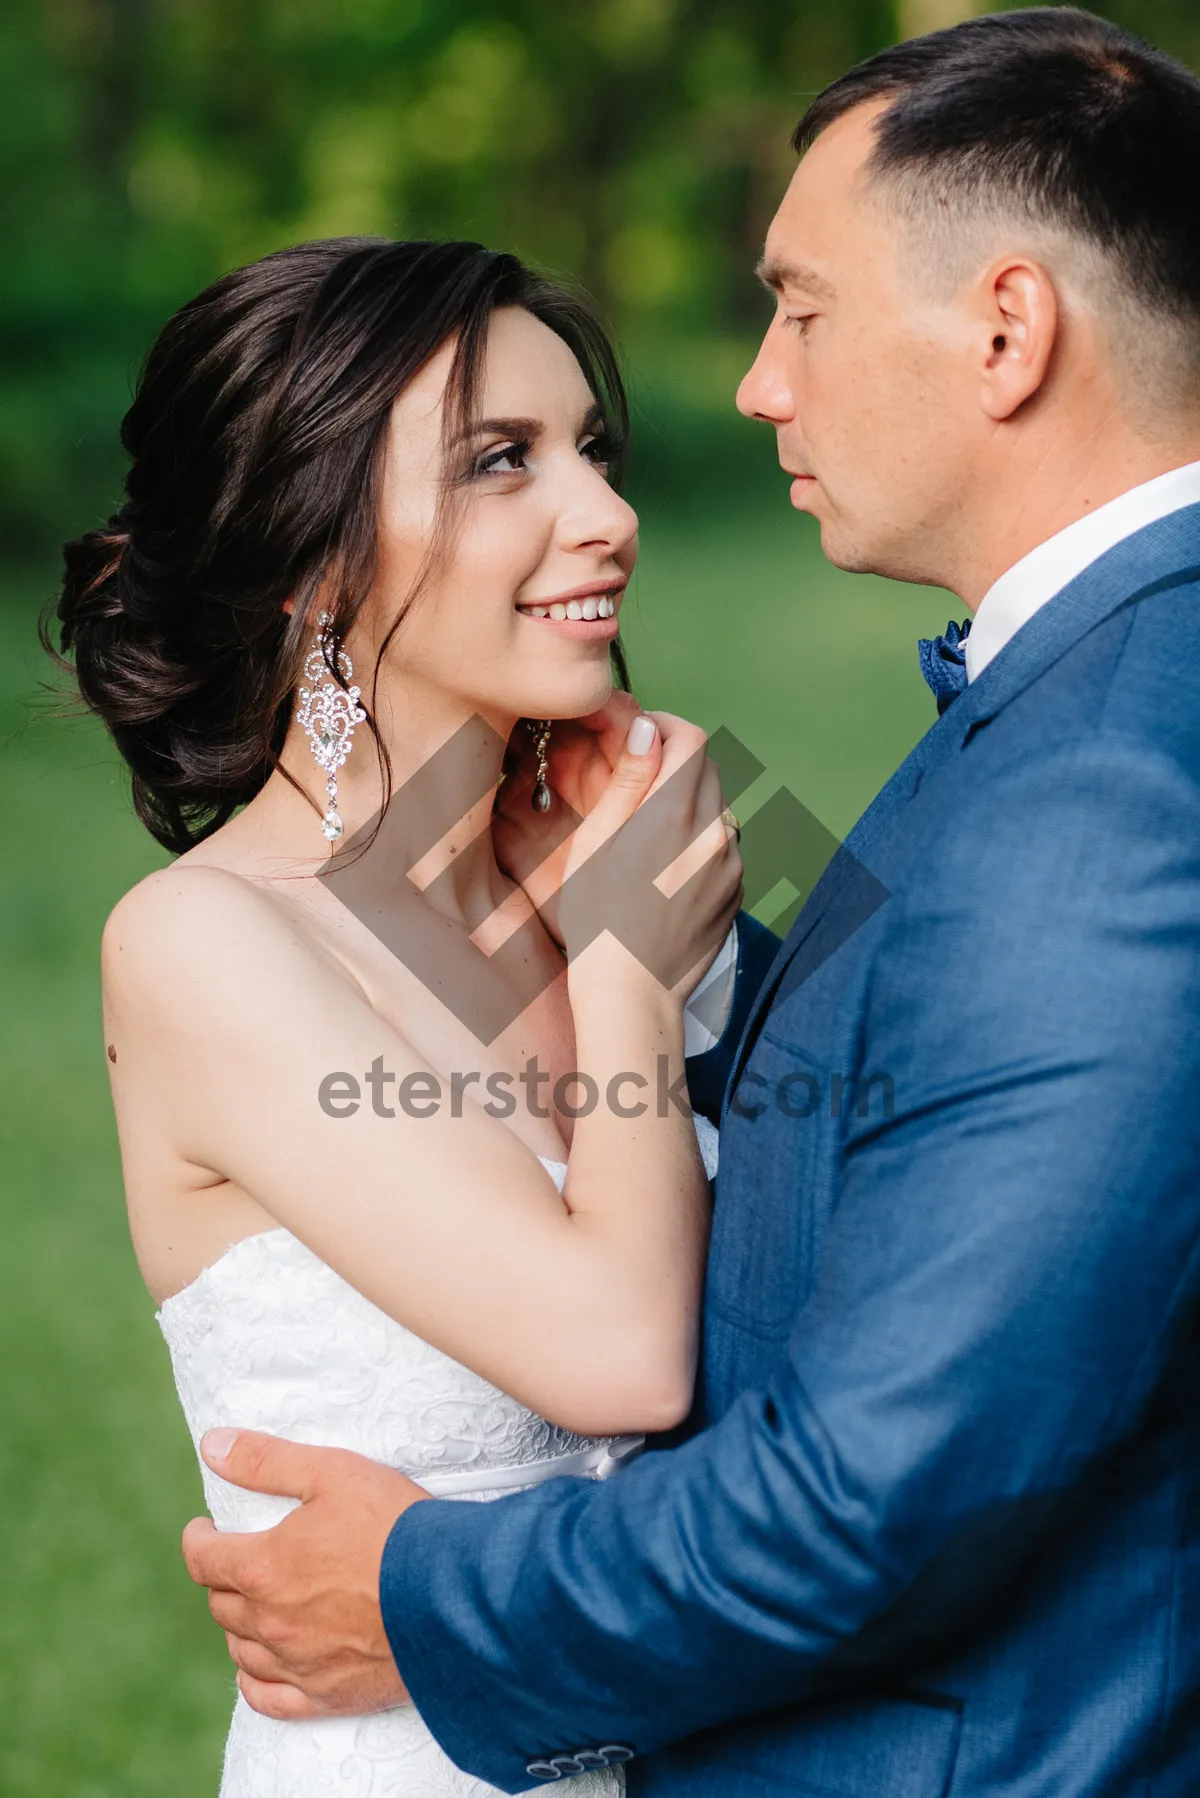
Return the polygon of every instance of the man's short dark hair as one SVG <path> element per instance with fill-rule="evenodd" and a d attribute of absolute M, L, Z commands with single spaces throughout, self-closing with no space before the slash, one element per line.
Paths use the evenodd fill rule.
<path fill-rule="evenodd" d="M 943 258 L 990 224 L 1017 219 L 1092 250 L 1092 264 L 1139 313 L 1173 327 L 1171 360 L 1200 364 L 1200 81 L 1182 65 L 1113 23 L 1072 7 L 1046 7 L 985 16 L 893 46 L 852 69 L 818 96 L 798 123 L 793 144 L 801 153 L 834 121 L 863 103 L 886 101 L 866 170 L 914 221 L 938 234 Z"/>

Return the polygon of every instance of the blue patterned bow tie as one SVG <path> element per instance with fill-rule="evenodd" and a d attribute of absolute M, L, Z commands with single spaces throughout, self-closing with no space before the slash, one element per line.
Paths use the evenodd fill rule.
<path fill-rule="evenodd" d="M 970 630 L 970 619 L 959 626 L 952 621 L 948 623 L 945 634 L 934 639 L 923 639 L 917 644 L 922 674 L 936 698 L 939 716 L 969 684 L 963 646 Z"/>

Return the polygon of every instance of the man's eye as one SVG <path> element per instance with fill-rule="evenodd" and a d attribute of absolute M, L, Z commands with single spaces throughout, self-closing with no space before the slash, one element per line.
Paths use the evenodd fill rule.
<path fill-rule="evenodd" d="M 477 476 L 499 473 L 506 474 L 525 471 L 529 444 L 511 443 L 488 452 L 476 460 L 473 471 Z"/>
<path fill-rule="evenodd" d="M 804 335 L 815 314 L 805 314 L 803 315 L 785 315 L 785 323 L 793 328 L 799 335 Z"/>

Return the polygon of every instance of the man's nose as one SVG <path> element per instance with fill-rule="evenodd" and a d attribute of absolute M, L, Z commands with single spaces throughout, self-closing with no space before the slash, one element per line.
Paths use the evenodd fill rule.
<path fill-rule="evenodd" d="M 737 408 L 744 416 L 777 425 L 788 422 L 794 417 L 794 396 L 772 342 L 773 333 L 769 330 L 754 362 L 739 385 L 736 398 Z"/>

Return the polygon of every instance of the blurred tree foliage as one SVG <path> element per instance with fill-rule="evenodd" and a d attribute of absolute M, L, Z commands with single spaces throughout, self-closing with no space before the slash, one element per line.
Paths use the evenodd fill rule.
<path fill-rule="evenodd" d="M 476 236 L 582 280 L 625 328 L 715 341 L 746 332 L 762 308 L 748 271 L 790 166 L 789 127 L 809 96 L 851 63 L 897 36 L 964 16 L 972 0 L 874 0 L 10 0 L 0 14 L 0 200 L 6 272 L 0 291 L 0 530 L 9 554 L 35 548 L 94 517 L 113 487 L 115 425 L 150 333 L 172 307 L 224 269 L 293 240 L 350 232 Z M 1187 58 L 1200 58 L 1200 0 L 1137 0 L 1108 9 Z"/>

